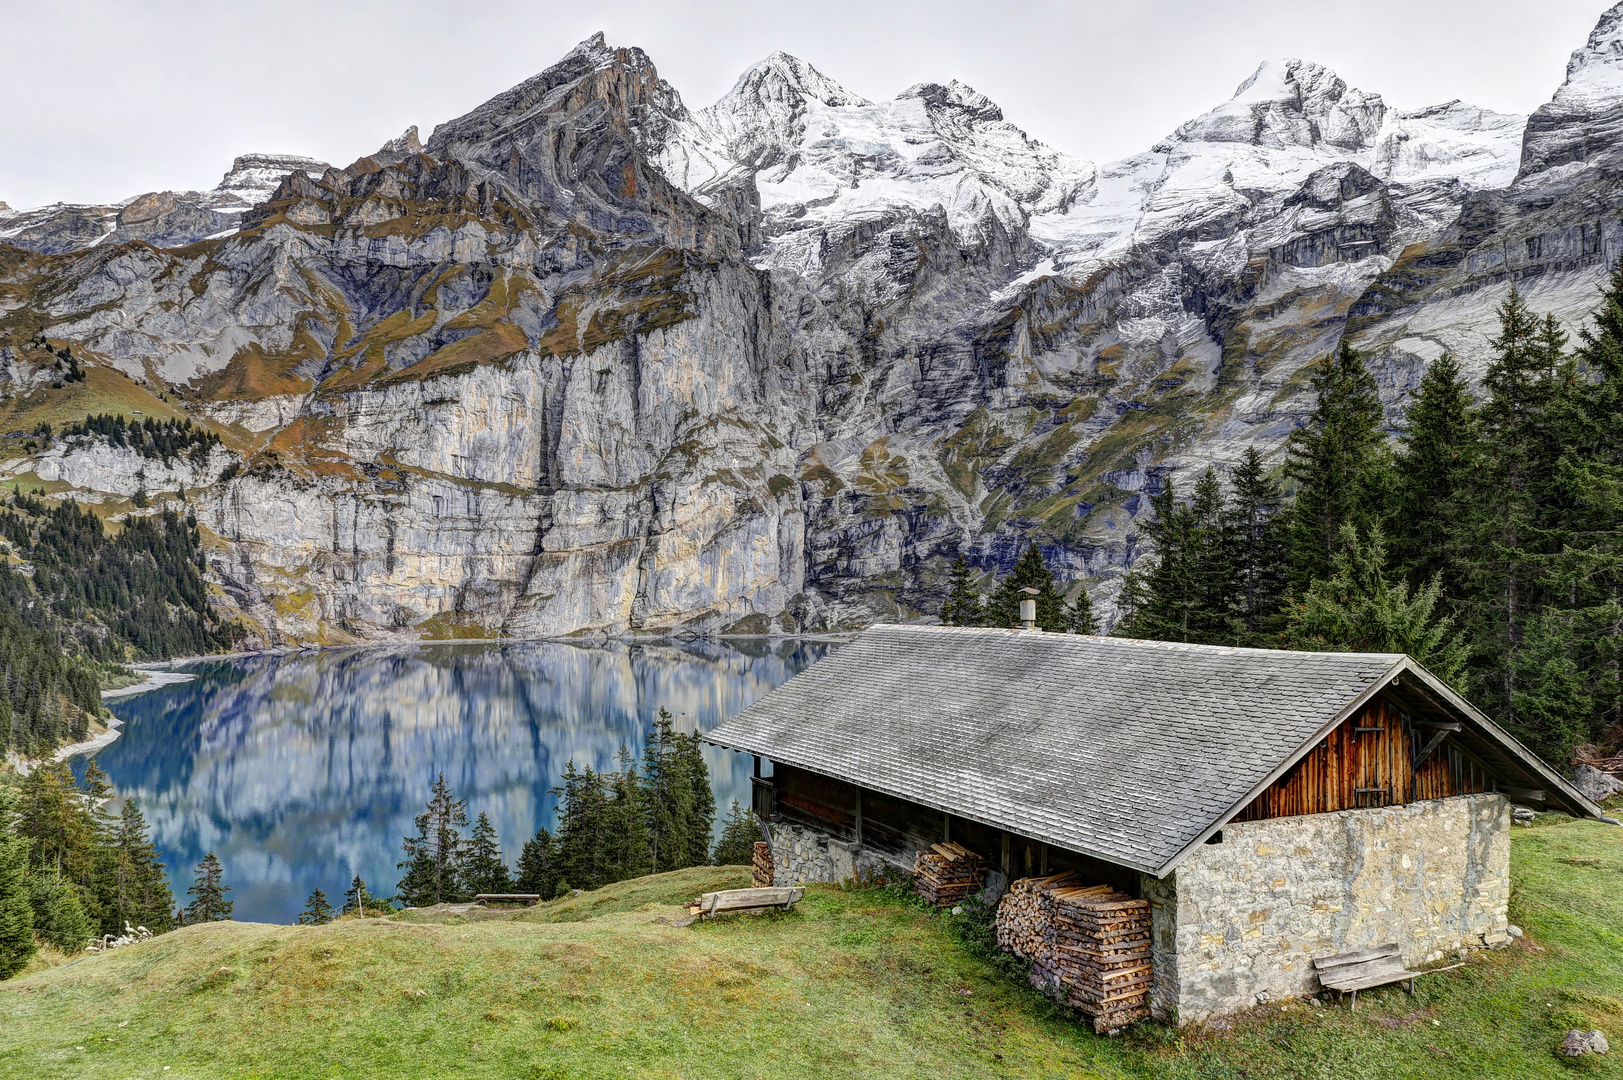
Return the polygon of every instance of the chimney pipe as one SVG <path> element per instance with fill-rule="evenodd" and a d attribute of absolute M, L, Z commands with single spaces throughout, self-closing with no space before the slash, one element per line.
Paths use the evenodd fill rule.
<path fill-rule="evenodd" d="M 1035 598 L 1039 591 L 1030 587 L 1025 587 L 1022 591 L 1027 594 L 1027 598 L 1022 599 L 1019 604 L 1019 614 L 1023 629 L 1028 630 L 1035 630 L 1036 608 Z"/>

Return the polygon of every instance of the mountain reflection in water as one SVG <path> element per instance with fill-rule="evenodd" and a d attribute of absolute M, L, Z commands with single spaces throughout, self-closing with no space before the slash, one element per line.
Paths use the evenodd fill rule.
<path fill-rule="evenodd" d="M 126 723 L 121 737 L 96 756 L 121 796 L 134 796 L 149 819 L 181 904 L 198 860 L 211 849 L 222 859 L 238 919 L 290 923 L 316 886 L 336 905 L 353 874 L 360 873 L 379 895 L 393 893 L 402 837 L 412 830 L 434 776 L 442 770 L 472 817 L 486 811 L 497 828 L 509 865 L 539 826 L 554 827 L 554 787 L 567 761 L 609 770 L 622 741 L 638 756 L 651 721 L 661 706 L 675 714 L 681 730 L 711 729 L 824 655 L 826 643 L 763 640 L 755 642 L 588 646 L 551 642 L 370 648 L 204 663 L 191 668 L 199 679 L 114 703 L 111 710 Z M 720 817 L 733 797 L 748 805 L 751 761 L 744 755 L 706 746 Z"/>

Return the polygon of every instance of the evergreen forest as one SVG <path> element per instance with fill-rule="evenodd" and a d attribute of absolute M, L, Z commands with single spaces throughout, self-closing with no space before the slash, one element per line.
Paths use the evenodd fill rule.
<path fill-rule="evenodd" d="M 1210 468 L 1185 491 L 1163 482 L 1141 531 L 1150 552 L 1131 567 L 1120 594 L 1116 635 L 1181 642 L 1290 649 L 1408 653 L 1458 689 L 1549 762 L 1561 767 L 1623 750 L 1623 328 L 1623 271 L 1615 270 L 1591 322 L 1573 341 L 1552 316 L 1537 314 L 1513 288 L 1502 305 L 1480 392 L 1474 391 L 1455 358 L 1445 354 L 1430 364 L 1399 430 L 1389 430 L 1375 381 L 1360 355 L 1345 343 L 1314 370 L 1315 411 L 1289 441 L 1282 470 L 1271 471 L 1253 446 L 1226 479 Z M 975 571 L 960 558 L 941 619 L 952 625 L 1011 626 L 1019 595 L 1036 598 L 1040 627 L 1085 632 L 1092 619 L 1084 598 L 1064 608 L 1052 577 L 1032 545 L 990 597 L 980 596 Z"/>
<path fill-rule="evenodd" d="M 155 515 L 127 518 L 120 530 L 111 534 L 100 519 L 71 500 L 51 501 L 15 492 L 0 511 L 0 551 L 12 557 L 0 559 L 0 667 L 7 693 L 0 693 L 0 748 L 37 756 L 62 743 L 84 739 L 91 721 L 101 716 L 100 689 L 109 667 L 132 661 L 216 652 L 229 647 L 240 631 L 220 618 L 210 602 L 202 579 L 203 547 L 195 518 L 166 509 Z"/>

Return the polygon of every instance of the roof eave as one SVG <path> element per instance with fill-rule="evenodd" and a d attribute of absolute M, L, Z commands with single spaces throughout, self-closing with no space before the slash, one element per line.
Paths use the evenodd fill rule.
<path fill-rule="evenodd" d="M 1567 809 L 1581 816 L 1605 818 L 1605 810 L 1586 797 L 1517 740 L 1445 683 L 1412 658 L 1405 658 L 1404 670 L 1419 679 L 1449 706 L 1469 718 L 1491 742 L 1536 774 L 1560 799 Z"/>
<path fill-rule="evenodd" d="M 1381 676 L 1371 681 L 1369 685 L 1321 727 L 1295 751 L 1164 864 L 1150 872 L 1159 880 L 1171 873 L 1197 849 L 1269 787 L 1293 767 L 1336 728 L 1365 705 L 1405 669 L 1408 657 L 1399 655 Z"/>

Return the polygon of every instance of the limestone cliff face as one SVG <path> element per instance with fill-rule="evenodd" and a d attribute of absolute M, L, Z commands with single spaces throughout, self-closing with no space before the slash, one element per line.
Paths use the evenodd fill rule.
<path fill-rule="evenodd" d="M 948 563 L 963 550 L 983 569 L 1006 567 L 1028 541 L 1108 609 L 1120 572 L 1138 553 L 1136 521 L 1168 477 L 1232 464 L 1249 444 L 1274 456 L 1307 411 L 1305 368 L 1347 335 L 1372 358 L 1395 426 L 1427 364 L 1446 348 L 1479 367 L 1495 306 L 1511 281 L 1569 322 L 1580 318 L 1607 263 L 1623 250 L 1611 123 L 1612 12 L 1569 70 L 1568 86 L 1531 123 L 1455 102 L 1403 113 L 1312 63 L 1266 63 L 1227 101 L 1138 156 L 1099 165 L 1044 147 L 968 86 L 925 84 L 874 104 L 782 54 L 757 66 L 717 105 L 691 113 L 642 52 L 589 39 L 552 68 L 420 139 L 414 129 L 343 169 L 238 161 L 239 186 L 259 184 L 224 236 L 169 238 L 209 206 L 160 193 L 114 208 L 119 234 L 92 244 L 12 236 L 0 253 L 0 407 L 9 475 L 133 513 L 132 494 L 187 499 L 212 540 L 210 574 L 221 596 L 272 642 L 460 635 L 822 629 L 935 612 Z M 208 423 L 226 442 L 209 460 L 158 466 L 112 446 L 35 432 L 39 419 L 109 409 Z M 62 382 L 64 349 L 86 368 L 85 382 Z"/>

